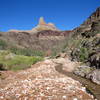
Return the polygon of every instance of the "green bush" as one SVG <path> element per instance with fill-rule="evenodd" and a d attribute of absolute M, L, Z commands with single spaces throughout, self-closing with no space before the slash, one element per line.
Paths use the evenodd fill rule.
<path fill-rule="evenodd" d="M 15 48 L 10 48 L 10 51 L 15 54 L 19 55 L 32 56 L 44 56 L 44 53 L 41 51 L 34 50 L 26 49 L 21 49 L 14 47 Z"/>
<path fill-rule="evenodd" d="M 2 70 L 6 70 L 3 65 L 3 64 L 0 63 L 0 68 L 1 72 Z"/>
<path fill-rule="evenodd" d="M 83 62 L 88 58 L 88 52 L 87 48 L 82 48 L 84 47 L 80 48 L 79 56 L 79 60 Z"/>
<path fill-rule="evenodd" d="M 6 48 L 7 46 L 6 42 L 2 40 L 0 40 L 0 50 L 2 50 Z"/>

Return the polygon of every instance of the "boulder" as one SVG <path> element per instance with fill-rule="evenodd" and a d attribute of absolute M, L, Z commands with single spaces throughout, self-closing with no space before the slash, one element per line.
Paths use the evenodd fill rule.
<path fill-rule="evenodd" d="M 58 58 L 66 58 L 67 56 L 67 54 L 65 53 L 60 53 L 55 57 Z"/>
<path fill-rule="evenodd" d="M 100 52 L 98 50 L 97 52 L 91 53 L 89 56 L 89 58 L 90 66 L 94 66 L 98 69 L 100 69 Z"/>
<path fill-rule="evenodd" d="M 92 79 L 91 80 L 95 83 L 96 83 L 100 85 L 100 70 L 97 69 L 91 72 L 91 73 L 86 76 L 86 78 Z"/>

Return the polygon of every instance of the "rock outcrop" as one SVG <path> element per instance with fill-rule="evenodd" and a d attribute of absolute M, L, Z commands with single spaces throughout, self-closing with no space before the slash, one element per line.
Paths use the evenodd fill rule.
<path fill-rule="evenodd" d="M 51 23 L 47 23 L 45 22 L 43 17 L 40 17 L 39 22 L 39 23 L 36 27 L 31 30 L 32 32 L 36 31 L 39 32 L 45 30 L 50 30 L 57 31 L 61 31 L 57 29 L 55 25 Z"/>
<path fill-rule="evenodd" d="M 78 75 L 82 77 L 85 77 L 86 79 L 86 77 L 92 70 L 93 69 L 88 66 L 83 65 L 78 67 L 74 70 L 74 74 Z"/>
<path fill-rule="evenodd" d="M 89 78 L 90 79 L 95 83 L 100 85 L 100 70 L 97 70 L 97 69 L 93 71 L 86 76 L 86 78 Z"/>
<path fill-rule="evenodd" d="M 100 20 L 100 7 L 98 8 L 97 8 L 95 12 L 93 12 L 90 16 L 83 24 L 89 25 L 90 24 L 93 22 Z"/>
<path fill-rule="evenodd" d="M 100 69 L 100 50 L 99 50 L 95 52 L 93 52 L 90 54 L 89 55 L 88 61 L 90 62 L 90 66 L 94 66 L 98 69 Z"/>
<path fill-rule="evenodd" d="M 80 35 L 78 34 L 83 33 L 87 31 L 91 31 L 92 32 L 96 30 L 96 31 L 100 31 L 100 27 L 99 29 L 100 25 L 100 7 L 98 8 L 97 8 L 95 12 L 94 12 L 88 17 L 86 21 L 82 22 L 84 23 L 82 24 L 78 27 L 73 30 L 74 31 L 73 34 L 76 35 Z"/>
<path fill-rule="evenodd" d="M 45 22 L 43 17 L 40 17 L 39 21 L 39 25 L 46 25 L 46 22 Z"/>
<path fill-rule="evenodd" d="M 77 66 L 73 72 L 75 74 L 84 78 L 86 78 L 99 85 L 100 85 L 100 69 L 90 68 L 92 67 L 86 66 L 79 66 L 78 68 Z"/>

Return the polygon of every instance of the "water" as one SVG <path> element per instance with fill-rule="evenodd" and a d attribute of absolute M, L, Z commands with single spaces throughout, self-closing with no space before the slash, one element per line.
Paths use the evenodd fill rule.
<path fill-rule="evenodd" d="M 58 64 L 60 65 L 55 66 L 56 71 L 58 71 L 60 73 L 72 78 L 75 80 L 79 81 L 81 84 L 84 84 L 82 85 L 86 87 L 88 92 L 93 95 L 94 95 L 94 97 L 98 100 L 100 100 L 100 85 L 98 85 L 92 82 L 88 79 L 83 78 L 74 74 L 71 72 L 67 72 L 63 70 L 62 64 Z"/>

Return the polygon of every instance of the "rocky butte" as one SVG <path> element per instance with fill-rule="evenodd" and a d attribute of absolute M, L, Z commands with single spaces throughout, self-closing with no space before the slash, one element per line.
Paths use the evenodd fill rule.
<path fill-rule="evenodd" d="M 37 26 L 31 30 L 25 30 L 27 31 L 21 30 L 9 30 L 9 32 L 23 32 L 36 33 L 44 30 L 48 30 L 57 31 L 61 31 L 59 30 L 58 30 L 54 24 L 52 23 L 47 23 L 45 22 L 43 17 L 40 17 L 39 22 Z"/>

